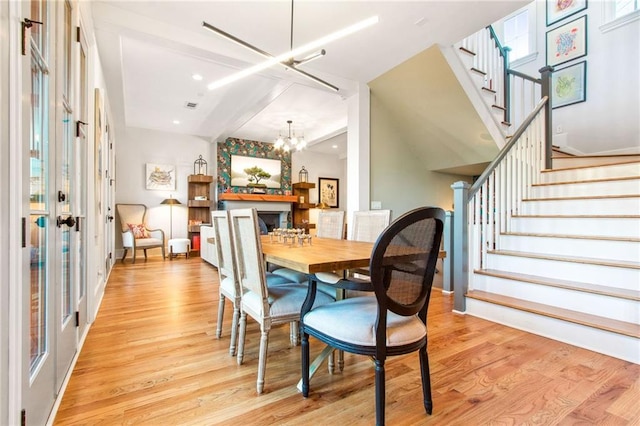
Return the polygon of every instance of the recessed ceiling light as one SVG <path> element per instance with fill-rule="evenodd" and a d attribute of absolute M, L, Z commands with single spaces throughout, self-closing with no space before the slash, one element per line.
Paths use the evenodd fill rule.
<path fill-rule="evenodd" d="M 337 149 L 338 147 L 338 145 L 332 145 L 333 150 L 334 149 Z"/>
<path fill-rule="evenodd" d="M 178 120 L 173 120 L 173 124 L 177 124 L 175 125 L 182 123 Z"/>
<path fill-rule="evenodd" d="M 192 77 L 194 80 L 199 81 L 203 80 L 203 76 L 199 74 L 193 74 Z"/>

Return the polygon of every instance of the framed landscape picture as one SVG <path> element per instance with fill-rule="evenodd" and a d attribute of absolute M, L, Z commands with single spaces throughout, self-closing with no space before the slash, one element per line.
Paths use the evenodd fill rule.
<path fill-rule="evenodd" d="M 558 27 L 546 33 L 546 49 L 547 65 L 552 66 L 560 64 L 587 55 L 587 20 L 585 16 Z"/>
<path fill-rule="evenodd" d="M 557 108 L 586 101 L 586 61 L 583 61 L 556 71 L 552 75 L 551 91 L 552 95 L 552 108 Z"/>
<path fill-rule="evenodd" d="M 236 186 L 260 189 L 272 188 L 277 189 L 281 189 L 282 165 L 280 160 L 235 155 L 231 155 L 231 186 Z"/>
<path fill-rule="evenodd" d="M 339 179 L 333 178 L 320 177 L 318 186 L 319 190 L 319 203 L 325 203 L 331 208 L 339 208 Z"/>
<path fill-rule="evenodd" d="M 587 0 L 546 0 L 546 24 L 549 26 L 559 21 L 575 14 L 587 8 Z"/>

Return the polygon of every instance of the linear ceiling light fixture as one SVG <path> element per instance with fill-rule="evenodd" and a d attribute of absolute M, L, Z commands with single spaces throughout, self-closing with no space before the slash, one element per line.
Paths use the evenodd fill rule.
<path fill-rule="evenodd" d="M 338 31 L 327 35 L 297 48 L 293 49 L 293 0 L 292 0 L 291 13 L 291 50 L 277 56 L 273 56 L 265 51 L 250 44 L 228 33 L 205 22 L 202 23 L 203 27 L 233 42 L 251 50 L 267 58 L 267 60 L 263 62 L 230 75 L 212 83 L 207 86 L 209 90 L 213 90 L 259 72 L 276 64 L 280 64 L 332 90 L 338 91 L 339 88 L 323 80 L 297 68 L 297 66 L 318 58 L 324 55 L 327 52 L 323 49 L 304 58 L 298 61 L 294 59 L 296 56 L 304 54 L 319 48 L 321 46 L 344 37 L 370 26 L 378 22 L 378 16 L 374 16 Z"/>

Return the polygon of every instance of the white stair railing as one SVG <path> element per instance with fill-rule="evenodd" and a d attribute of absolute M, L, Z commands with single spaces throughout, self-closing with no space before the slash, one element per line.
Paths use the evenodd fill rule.
<path fill-rule="evenodd" d="M 454 310 L 461 312 L 465 311 L 465 295 L 472 283 L 470 276 L 474 270 L 485 268 L 488 251 L 498 249 L 499 233 L 509 231 L 511 215 L 518 214 L 523 199 L 527 198 L 532 184 L 537 183 L 542 170 L 546 168 L 547 151 L 551 149 L 547 141 L 547 119 L 550 108 L 549 98 L 545 95 L 536 106 L 510 140 L 472 186 L 464 182 L 458 182 L 453 185 L 454 193 L 454 227 L 453 260 Z"/>
<path fill-rule="evenodd" d="M 535 107 L 542 96 L 542 80 L 511 69 L 509 59 L 510 48 L 502 46 L 491 25 L 475 33 L 458 43 L 456 47 L 473 54 L 473 68 L 484 74 L 484 88 L 494 92 L 487 107 L 491 109 L 494 105 L 505 109 L 504 117 L 501 124 L 509 125 L 511 129 L 518 129 L 524 120 Z M 510 132 L 502 131 L 506 135 Z M 458 53 L 462 56 L 466 53 Z"/>

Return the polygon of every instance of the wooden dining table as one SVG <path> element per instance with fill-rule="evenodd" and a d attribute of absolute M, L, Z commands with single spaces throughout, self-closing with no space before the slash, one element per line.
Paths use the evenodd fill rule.
<path fill-rule="evenodd" d="M 298 242 L 292 243 L 277 242 L 273 236 L 261 236 L 262 249 L 265 261 L 274 264 L 307 274 L 314 274 L 320 272 L 327 272 L 368 267 L 374 243 L 313 237 L 310 242 L 306 240 L 302 246 Z"/>
<path fill-rule="evenodd" d="M 277 237 L 273 235 L 262 235 L 261 240 L 262 249 L 265 262 L 280 266 L 311 275 L 320 272 L 331 272 L 368 267 L 374 243 L 348 240 L 313 237 L 302 244 L 290 241 L 286 243 L 278 241 Z M 309 378 L 313 376 L 323 361 L 333 353 L 334 348 L 326 346 L 310 365 Z M 440 251 L 438 257 L 443 259 L 446 255 L 445 251 Z M 333 371 L 332 357 L 330 358 L 329 371 Z M 303 388 L 300 380 L 297 385 L 299 392 Z"/>

